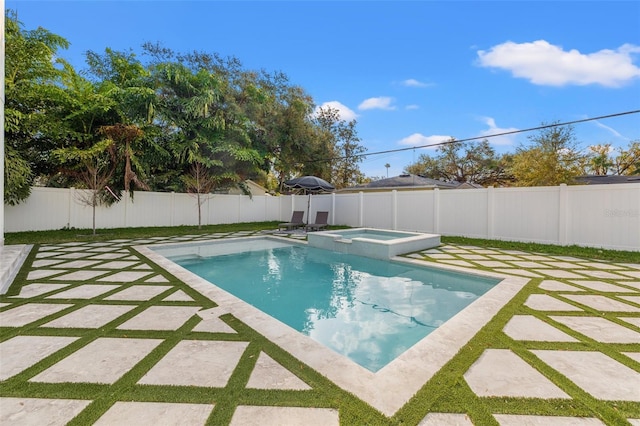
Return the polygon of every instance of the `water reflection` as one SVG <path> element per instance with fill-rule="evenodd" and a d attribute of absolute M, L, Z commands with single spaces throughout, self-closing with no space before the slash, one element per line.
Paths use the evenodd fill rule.
<path fill-rule="evenodd" d="M 373 371 L 378 370 L 454 315 L 493 286 L 498 281 L 451 272 L 412 266 L 337 253 L 310 247 L 292 246 L 180 262 L 184 267 L 289 325 Z"/>

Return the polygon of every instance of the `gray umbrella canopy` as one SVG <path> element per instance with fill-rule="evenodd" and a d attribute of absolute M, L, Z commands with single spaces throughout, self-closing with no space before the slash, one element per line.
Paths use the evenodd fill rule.
<path fill-rule="evenodd" d="M 314 176 L 303 176 L 285 181 L 284 185 L 290 188 L 297 189 L 303 189 L 309 192 L 332 192 L 336 188 L 326 181 L 318 177 Z"/>
<path fill-rule="evenodd" d="M 323 179 L 313 176 L 303 176 L 301 177 L 295 178 L 284 182 L 284 185 L 293 189 L 303 189 L 308 194 L 307 211 L 307 226 L 309 223 L 309 217 L 310 207 L 311 193 L 330 192 L 336 188 Z"/>

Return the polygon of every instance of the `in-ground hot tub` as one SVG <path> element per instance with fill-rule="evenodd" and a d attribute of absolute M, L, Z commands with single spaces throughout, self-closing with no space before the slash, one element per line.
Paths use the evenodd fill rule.
<path fill-rule="evenodd" d="M 307 234 L 307 239 L 310 246 L 345 253 L 364 256 L 379 259 L 389 259 L 400 254 L 423 250 L 435 247 L 440 244 L 440 235 L 368 228 L 356 228 L 352 229 L 316 232 Z"/>

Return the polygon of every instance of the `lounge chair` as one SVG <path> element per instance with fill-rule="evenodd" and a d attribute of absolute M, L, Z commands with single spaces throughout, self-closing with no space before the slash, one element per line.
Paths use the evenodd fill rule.
<path fill-rule="evenodd" d="M 315 231 L 323 229 L 327 227 L 328 223 L 328 213 L 330 212 L 324 211 L 318 211 L 316 215 L 316 218 L 314 223 L 307 224 L 306 226 L 306 230 L 309 231 Z"/>
<path fill-rule="evenodd" d="M 284 229 L 289 230 L 304 226 L 303 217 L 304 219 L 304 211 L 294 211 L 290 222 L 282 223 L 278 224 L 278 230 Z"/>

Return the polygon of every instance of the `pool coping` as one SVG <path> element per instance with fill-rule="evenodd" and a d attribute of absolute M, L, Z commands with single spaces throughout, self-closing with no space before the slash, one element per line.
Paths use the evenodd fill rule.
<path fill-rule="evenodd" d="M 160 255 L 147 245 L 132 247 L 137 251 L 218 305 L 217 311 L 220 315 L 230 313 L 298 359 L 311 367 L 340 387 L 366 402 L 387 416 L 391 416 L 407 403 L 420 388 L 426 383 L 470 341 L 531 279 L 511 275 L 491 273 L 453 265 L 438 265 L 415 259 L 393 257 L 390 261 L 412 264 L 500 279 L 502 280 L 490 290 L 376 373 L 370 371 L 236 297 Z M 233 240 L 269 239 L 283 241 L 291 244 L 308 245 L 304 242 L 275 236 L 252 236 L 238 238 Z M 184 243 L 154 244 L 153 247 L 163 247 L 221 242 L 218 240 L 203 240 L 196 243 Z"/>

